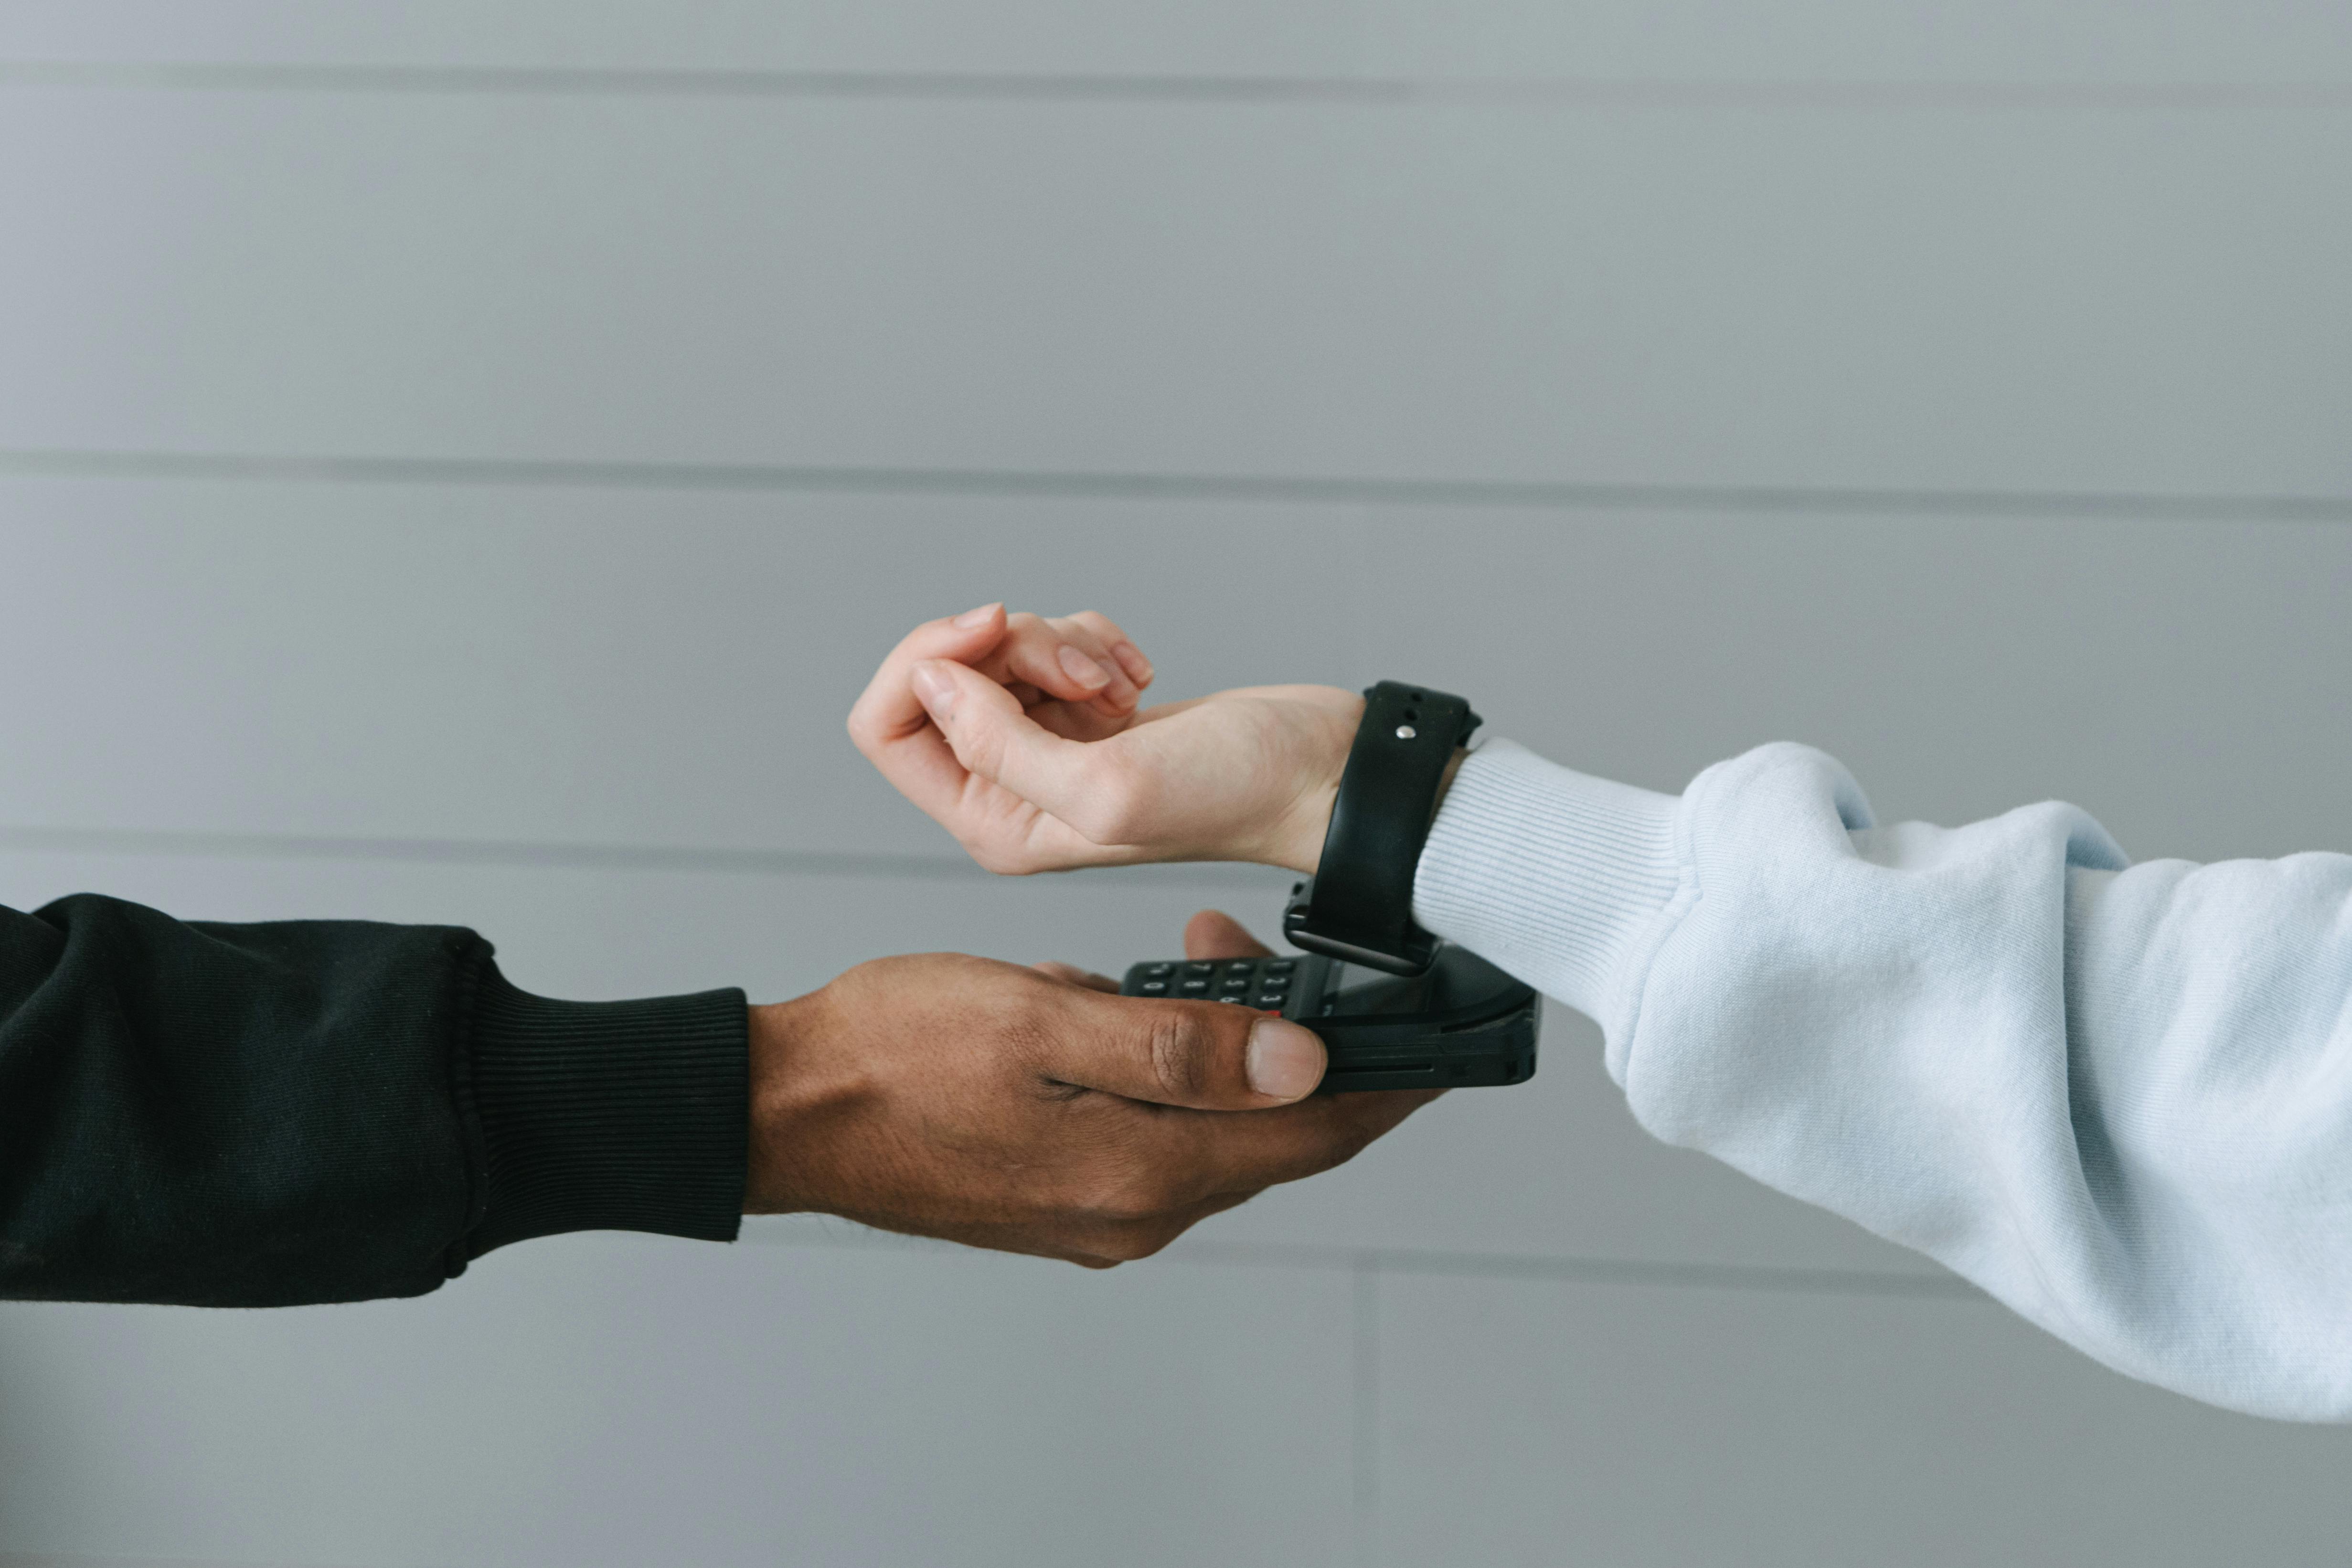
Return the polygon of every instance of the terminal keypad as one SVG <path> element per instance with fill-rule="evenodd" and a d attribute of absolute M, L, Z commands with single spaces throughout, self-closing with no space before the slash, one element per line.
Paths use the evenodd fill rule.
<path fill-rule="evenodd" d="M 1137 966 L 1130 973 L 1129 988 L 1132 994 L 1227 1001 L 1261 1010 L 1280 1011 L 1290 1002 L 1297 967 L 1297 958 L 1277 957 L 1159 962 Z"/>

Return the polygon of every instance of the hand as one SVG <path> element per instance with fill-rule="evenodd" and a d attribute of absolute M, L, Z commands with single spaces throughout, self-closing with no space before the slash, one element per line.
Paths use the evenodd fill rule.
<path fill-rule="evenodd" d="M 1363 703 L 1358 695 L 1324 686 L 1255 687 L 1136 711 L 1152 667 L 1113 622 L 1091 612 L 1053 622 L 990 606 L 916 628 L 886 660 L 851 713 L 848 729 L 860 750 L 911 800 L 950 831 L 982 867 L 1009 873 L 1165 860 L 1248 860 L 1313 873 Z M 1107 676 L 1115 664 L 1128 680 L 1088 680 L 1087 667 Z"/>
<path fill-rule="evenodd" d="M 745 1207 L 751 1212 L 823 1211 L 886 1228 L 1102 1267 L 1155 1253 L 1199 1219 L 1243 1202 L 1269 1185 L 1300 1178 L 1341 1164 L 1435 1095 L 1428 1092 L 1309 1096 L 1325 1067 L 1322 1042 L 1305 1028 L 1229 1003 L 1118 998 L 1115 982 L 1055 965 L 1032 969 L 954 954 L 888 958 L 854 967 L 809 997 L 751 1010 L 751 1152 Z M 1206 911 L 1187 927 L 1188 957 L 1237 956 L 1265 953 L 1230 918 Z"/>

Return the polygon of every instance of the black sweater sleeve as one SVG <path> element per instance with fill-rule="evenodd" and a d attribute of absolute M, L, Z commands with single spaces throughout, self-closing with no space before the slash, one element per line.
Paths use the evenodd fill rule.
<path fill-rule="evenodd" d="M 488 943 L 466 929 L 332 922 L 188 924 L 120 900 L 77 894 L 29 915 L 0 908 L 0 1297 L 268 1306 L 425 1293 L 493 1246 L 565 1230 L 623 1228 L 720 1239 L 735 1235 L 742 1194 L 748 1117 L 745 999 L 740 991 L 599 1005 L 553 1001 L 520 992 L 499 975 Z"/>

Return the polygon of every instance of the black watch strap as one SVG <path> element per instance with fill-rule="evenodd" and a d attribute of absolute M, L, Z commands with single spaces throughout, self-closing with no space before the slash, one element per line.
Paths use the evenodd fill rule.
<path fill-rule="evenodd" d="M 1417 975 L 1432 963 L 1438 940 L 1412 922 L 1412 898 L 1417 864 L 1432 821 L 1433 802 L 1454 753 L 1482 723 L 1463 697 L 1393 682 L 1382 682 L 1365 691 L 1366 706 L 1339 788 L 1316 876 L 1297 887 L 1284 919 L 1285 936 L 1297 946 L 1391 973 Z"/>

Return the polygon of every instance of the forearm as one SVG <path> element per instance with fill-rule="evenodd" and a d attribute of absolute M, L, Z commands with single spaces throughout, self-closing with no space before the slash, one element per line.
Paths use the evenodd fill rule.
<path fill-rule="evenodd" d="M 743 999 L 736 992 L 612 1005 L 551 1002 L 519 992 L 498 975 L 488 943 L 462 929 L 309 922 L 243 926 L 186 924 L 121 901 L 79 896 L 30 915 L 0 911 L 0 1296 L 265 1306 L 428 1291 L 490 1246 L 559 1230 L 610 1227 L 731 1235 L 741 1196 L 745 1118 Z"/>
<path fill-rule="evenodd" d="M 1419 873 L 1418 917 L 1600 1019 L 1611 1069 L 1645 1127 L 1937 1257 L 2040 1324 L 2119 1369 L 2225 1406 L 2297 1418 L 2352 1418 L 2352 859 L 2332 854 L 2206 867 L 2163 862 L 2131 869 L 2095 822 L 2068 806 L 2037 805 L 1959 830 L 1874 825 L 1859 790 L 1830 759 L 1795 747 L 1769 747 L 1707 771 L 1679 799 L 1604 784 L 1498 746 L 1470 761 L 1440 815 Z"/>

